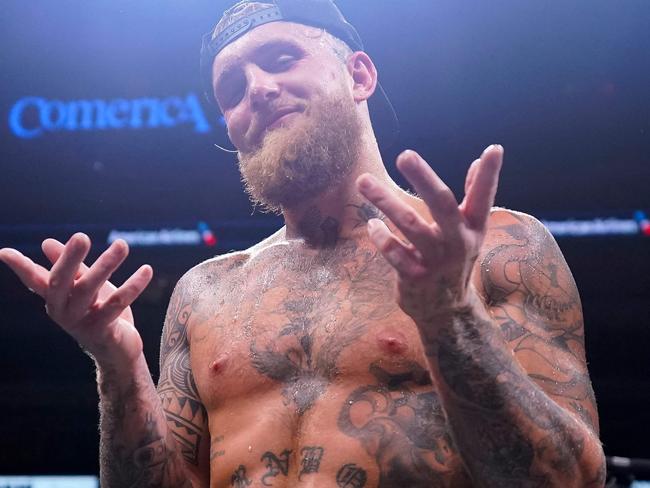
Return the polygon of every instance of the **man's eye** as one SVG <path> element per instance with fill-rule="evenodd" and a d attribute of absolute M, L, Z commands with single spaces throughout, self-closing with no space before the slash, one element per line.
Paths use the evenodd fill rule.
<path fill-rule="evenodd" d="M 296 58 L 295 57 L 291 55 L 286 54 L 278 57 L 277 61 L 280 63 L 287 63 L 292 61 Z"/>
<path fill-rule="evenodd" d="M 235 105 L 242 99 L 244 92 L 244 91 L 243 87 L 238 87 L 233 89 L 228 93 L 228 94 L 226 98 L 226 104 L 230 107 Z"/>
<path fill-rule="evenodd" d="M 283 54 L 278 56 L 274 61 L 270 67 L 272 69 L 281 70 L 286 69 L 292 65 L 296 60 L 295 56 L 287 54 Z"/>
<path fill-rule="evenodd" d="M 241 77 L 237 77 L 226 82 L 222 83 L 217 91 L 217 98 L 220 104 L 224 108 L 231 108 L 238 104 L 241 99 L 243 98 L 245 90 L 245 82 Z"/>

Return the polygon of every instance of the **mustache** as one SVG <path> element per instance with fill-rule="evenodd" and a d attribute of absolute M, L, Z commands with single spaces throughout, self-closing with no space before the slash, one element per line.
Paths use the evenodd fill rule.
<path fill-rule="evenodd" d="M 270 104 L 262 111 L 257 112 L 253 117 L 248 132 L 247 130 L 246 138 L 253 143 L 274 120 L 275 116 L 278 112 L 289 111 L 307 112 L 308 104 L 302 101 L 288 102 L 284 101 Z M 262 141 L 257 141 L 258 145 Z"/>

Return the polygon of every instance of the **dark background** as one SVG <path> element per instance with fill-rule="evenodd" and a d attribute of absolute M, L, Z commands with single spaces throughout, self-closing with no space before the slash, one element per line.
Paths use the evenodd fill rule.
<path fill-rule="evenodd" d="M 338 4 L 362 36 L 402 122 L 399 142 L 382 151 L 391 174 L 400 182 L 392 161 L 401 148 L 416 148 L 459 195 L 468 163 L 493 141 L 505 145 L 506 157 L 497 203 L 544 218 L 631 217 L 635 209 L 650 210 L 650 4 L 647 0 L 526 2 L 518 0 L 338 0 Z M 253 213 L 239 182 L 235 159 L 212 145 L 226 141 L 216 114 L 206 111 L 214 128 L 208 135 L 195 132 L 188 126 L 155 129 L 55 132 L 31 139 L 19 139 L 10 130 L 7 116 L 16 100 L 29 96 L 63 100 L 157 97 L 200 95 L 197 58 L 201 35 L 216 22 L 227 3 L 220 0 L 5 1 L 0 11 L 0 246 L 13 245 L 43 263 L 38 247 L 41 240 L 50 235 L 65 239 L 76 230 L 87 231 L 96 243 L 91 260 L 106 246 L 106 232 L 112 228 L 193 227 L 206 220 L 219 239 L 218 246 L 136 248 L 114 279 L 119 283 L 144 262 L 152 264 L 157 277 L 133 308 L 152 371 L 157 374 L 157 348 L 166 305 L 175 280 L 189 267 L 220 252 L 246 247 L 281 225 L 277 218 Z M 27 292 L 7 268 L 0 265 L 0 473 L 95 473 L 97 469 L 97 401 L 92 363 L 44 314 L 42 300 Z M 650 340 L 650 237 L 636 236 L 561 238 L 559 243 L 573 271 L 583 298 L 590 368 L 600 408 L 602 437 L 607 454 L 649 458 Z"/>

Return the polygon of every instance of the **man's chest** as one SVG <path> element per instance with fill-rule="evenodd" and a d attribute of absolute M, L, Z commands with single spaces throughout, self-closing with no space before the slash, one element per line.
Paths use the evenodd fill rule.
<path fill-rule="evenodd" d="M 220 304 L 211 314 L 203 314 L 204 320 L 192 323 L 190 342 L 192 369 L 202 400 L 211 415 L 211 429 L 231 442 L 225 452 L 235 451 L 239 438 L 244 438 L 242 456 L 265 453 L 254 453 L 257 443 L 273 445 L 268 451 L 275 454 L 292 452 L 294 457 L 287 463 L 298 466 L 296 473 L 306 478 L 305 466 L 311 449 L 322 455 L 321 476 L 344 477 L 364 473 L 370 486 L 395 486 L 395 480 L 412 480 L 411 486 L 446 486 L 449 480 L 464 476 L 450 438 L 440 401 L 431 383 L 418 331 L 411 319 L 400 310 L 395 299 L 395 275 L 384 261 L 368 255 L 336 267 L 296 260 L 286 265 L 259 269 L 206 296 Z"/>
<path fill-rule="evenodd" d="M 429 381 L 418 331 L 412 321 L 398 307 L 395 300 L 395 275 L 384 260 L 369 252 L 344 261 L 297 260 L 256 268 L 254 273 L 242 274 L 241 279 L 231 281 L 228 287 L 220 286 L 216 294 L 205 294 L 202 299 L 219 301 L 214 314 L 192 324 L 190 339 L 192 369 L 206 407 L 223 405 L 229 399 L 273 389 L 281 389 L 288 407 L 292 407 L 299 415 L 307 411 L 332 384 L 386 381 L 393 384 L 405 381 L 412 375 L 416 384 L 422 385 Z"/>

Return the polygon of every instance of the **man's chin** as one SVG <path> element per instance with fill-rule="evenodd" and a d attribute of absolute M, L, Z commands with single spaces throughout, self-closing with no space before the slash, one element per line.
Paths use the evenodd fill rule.
<path fill-rule="evenodd" d="M 300 113 L 288 116 L 265 134 L 258 149 L 247 153 L 240 152 L 239 156 L 242 179 L 253 203 L 271 211 L 278 211 L 302 205 L 316 198 L 328 190 L 337 187 L 349 173 L 358 157 L 358 142 L 361 132 L 361 126 L 353 105 L 347 106 L 341 98 L 310 112 L 310 117 Z"/>

